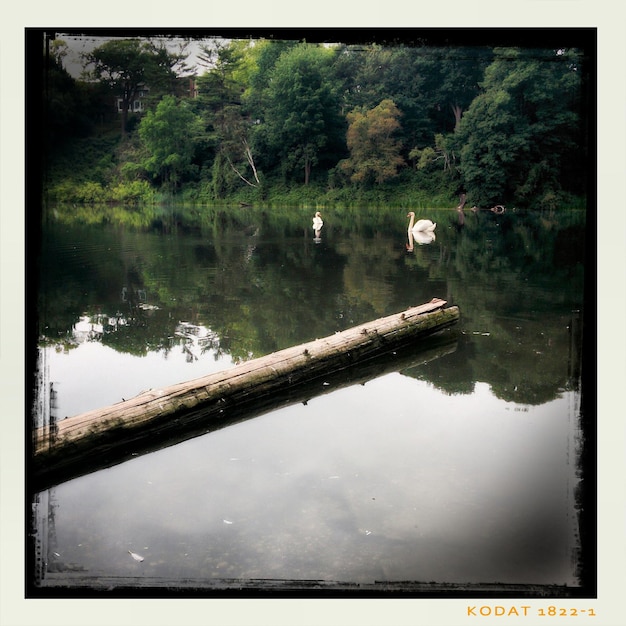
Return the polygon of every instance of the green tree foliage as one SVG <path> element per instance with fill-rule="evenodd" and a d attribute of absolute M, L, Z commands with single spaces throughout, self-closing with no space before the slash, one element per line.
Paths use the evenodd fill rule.
<path fill-rule="evenodd" d="M 48 59 L 47 78 L 45 89 L 45 98 L 48 140 L 50 144 L 63 139 L 64 134 L 76 134 L 76 122 L 79 113 L 78 108 L 79 102 L 77 97 L 78 89 L 74 80 L 62 67 L 57 59 L 52 56 Z"/>
<path fill-rule="evenodd" d="M 122 124 L 127 141 L 113 148 L 108 158 L 100 155 L 97 170 L 86 165 L 75 177 L 75 183 L 96 182 L 105 193 L 121 181 L 152 179 L 153 185 L 179 189 L 207 200 L 234 198 L 272 200 L 293 191 L 289 199 L 328 192 L 331 199 L 349 198 L 358 184 L 360 193 L 387 193 L 384 183 L 400 173 L 395 182 L 414 196 L 456 200 L 454 190 L 464 188 L 472 205 L 514 203 L 518 206 L 558 206 L 570 194 L 584 195 L 587 148 L 585 105 L 589 78 L 582 50 L 410 45 L 322 45 L 283 40 L 213 40 L 202 49 L 200 59 L 207 71 L 196 78 L 197 99 L 176 76 L 184 64 L 184 53 L 172 54 L 161 42 L 141 39 L 119 39 L 106 42 L 86 56 L 91 65 L 90 82 L 74 81 L 62 68 L 66 49 L 60 41 L 51 46 L 46 89 L 50 148 L 55 151 L 55 186 L 66 189 L 67 168 L 59 169 L 61 144 L 73 135 L 104 129 L 106 118 L 118 116 L 114 103 L 119 98 L 123 101 Z M 129 108 L 143 86 L 151 93 L 150 111 L 139 125 L 140 116 L 128 119 Z M 190 127 L 183 133 L 181 118 L 189 121 Z M 415 167 L 398 171 L 408 161 Z M 177 94 L 181 103 L 166 98 Z"/>
<path fill-rule="evenodd" d="M 424 170 L 436 167 L 445 171 L 451 170 L 456 162 L 456 158 L 451 146 L 452 142 L 451 137 L 436 133 L 435 137 L 434 146 L 428 146 L 423 149 L 414 148 L 409 154 L 409 158 L 415 161 L 417 170 Z"/>
<path fill-rule="evenodd" d="M 85 55 L 86 61 L 94 67 L 89 73 L 89 77 L 107 85 L 113 94 L 121 99 L 122 103 L 121 107 L 122 111 L 121 122 L 122 133 L 125 134 L 127 129 L 128 114 L 141 88 L 149 85 L 150 89 L 168 91 L 175 82 L 175 73 L 172 68 L 180 61 L 180 57 L 169 54 L 165 47 L 150 42 L 137 39 L 110 40 Z"/>
<path fill-rule="evenodd" d="M 401 112 L 403 121 L 399 136 L 406 154 L 408 147 L 419 144 L 424 145 L 430 141 L 436 129 L 429 117 L 429 110 L 424 101 L 424 86 L 427 76 L 420 66 L 421 49 L 402 46 L 385 47 L 378 45 L 364 46 L 351 46 L 343 50 L 338 59 L 337 68 L 338 77 L 342 82 L 344 109 L 348 112 L 358 107 L 373 108 L 386 98 L 392 100 Z"/>
<path fill-rule="evenodd" d="M 352 182 L 361 183 L 366 183 L 373 181 L 379 184 L 396 175 L 399 168 L 403 165 L 404 161 L 400 153 L 401 143 L 395 138 L 401 127 L 399 120 L 401 114 L 398 108 L 392 100 L 386 99 L 369 111 L 356 110 L 347 114 L 349 125 L 347 133 L 347 144 L 350 151 L 350 157 L 340 162 L 340 168 L 349 175 Z"/>
<path fill-rule="evenodd" d="M 248 110 L 254 119 L 254 114 L 259 115 L 264 107 L 264 93 L 271 79 L 271 74 L 278 59 L 283 53 L 288 51 L 297 45 L 296 41 L 268 40 L 259 40 L 245 50 L 244 57 L 244 66 L 248 68 L 246 75 L 245 88 L 243 99 Z"/>
<path fill-rule="evenodd" d="M 331 66 L 335 51 L 323 47 L 300 44 L 280 55 L 269 74 L 269 81 L 262 94 L 264 106 L 263 117 L 257 131 L 257 139 L 264 143 L 279 157 L 285 175 L 300 170 L 305 186 L 309 183 L 312 170 L 325 156 L 325 152 L 334 151 L 343 126 L 339 113 L 339 102 L 331 74 Z"/>
<path fill-rule="evenodd" d="M 49 56 L 44 61 L 46 72 L 46 79 L 44 85 L 45 112 L 49 145 L 63 143 L 66 138 L 86 136 L 90 133 L 96 121 L 104 117 L 105 113 L 102 103 L 103 97 L 102 89 L 97 85 L 78 82 L 69 74 L 63 66 L 64 59 L 67 55 L 67 46 L 63 40 L 51 40 L 50 45 Z"/>
<path fill-rule="evenodd" d="M 427 110 L 432 125 L 439 133 L 450 133 L 458 127 L 462 116 L 476 96 L 480 93 L 480 85 L 486 68 L 494 58 L 491 48 L 481 47 L 443 47 L 441 48 L 420 48 L 416 50 L 416 71 L 422 78 L 422 84 L 418 97 L 423 107 Z"/>
<path fill-rule="evenodd" d="M 219 40 L 211 46 L 205 45 L 201 47 L 200 59 L 202 63 L 208 65 L 208 71 L 197 78 L 197 85 L 199 93 L 198 100 L 202 108 L 217 114 L 227 105 L 232 104 L 240 105 L 243 86 L 237 79 L 237 71 L 243 62 L 244 52 L 236 42 L 229 43 Z"/>
<path fill-rule="evenodd" d="M 574 60 L 575 54 L 554 50 L 496 49 L 494 62 L 486 70 L 482 93 L 475 98 L 460 123 L 454 140 L 460 155 L 459 167 L 472 203 L 500 203 L 511 201 L 530 203 L 534 200 L 547 205 L 553 205 L 562 189 L 561 176 L 566 160 L 580 158 L 576 151 L 579 118 L 576 103 L 580 88 L 580 79 Z"/>
<path fill-rule="evenodd" d="M 222 197 L 242 181 L 253 187 L 259 186 L 260 181 L 248 138 L 249 123 L 242 106 L 242 95 L 245 88 L 246 66 L 246 42 L 236 41 L 227 43 L 218 41 L 213 47 L 204 46 L 201 57 L 204 63 L 210 65 L 210 70 L 198 78 L 197 85 L 199 93 L 196 105 L 205 122 L 215 154 L 212 167 L 212 176 L 213 190 L 216 197 Z"/>
<path fill-rule="evenodd" d="M 193 162 L 196 147 L 201 131 L 201 126 L 198 118 L 191 110 L 187 103 L 180 103 L 172 96 L 164 96 L 154 112 L 148 111 L 140 123 L 138 131 L 147 155 L 143 163 L 145 170 L 157 181 L 173 190 L 186 178 L 196 172 L 197 167 Z"/>

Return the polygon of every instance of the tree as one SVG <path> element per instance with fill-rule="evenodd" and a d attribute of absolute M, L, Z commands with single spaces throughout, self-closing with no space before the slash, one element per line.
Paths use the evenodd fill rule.
<path fill-rule="evenodd" d="M 179 55 L 170 55 L 164 46 L 160 46 L 148 41 L 136 39 L 110 40 L 84 55 L 87 62 L 94 67 L 87 74 L 91 78 L 105 83 L 116 97 L 121 98 L 121 125 L 122 135 L 126 134 L 128 114 L 143 85 L 155 89 L 164 85 L 171 86 L 176 78 L 173 68 L 180 60 Z"/>
<path fill-rule="evenodd" d="M 578 158 L 577 151 L 582 149 L 577 140 L 580 121 L 577 108 L 580 97 L 580 77 L 575 60 L 577 55 L 576 51 L 496 49 L 494 62 L 486 69 L 482 93 L 476 97 L 463 117 L 454 136 L 456 151 L 460 156 L 459 170 L 464 180 L 471 203 L 501 203 L 512 200 L 521 204 L 541 203 L 553 205 L 562 189 L 561 177 L 568 160 Z"/>
<path fill-rule="evenodd" d="M 186 102 L 178 103 L 173 96 L 165 96 L 158 105 L 155 111 L 148 111 L 139 126 L 138 132 L 147 154 L 143 164 L 146 171 L 162 184 L 168 185 L 172 190 L 177 187 L 185 177 L 195 172 L 197 168 L 193 162 L 195 151 L 202 129 L 198 118 L 190 109 Z"/>
<path fill-rule="evenodd" d="M 243 60 L 243 53 L 240 47 L 230 42 L 225 42 L 217 39 L 211 46 L 207 45 L 201 46 L 201 52 L 198 57 L 200 64 L 208 67 L 208 71 L 198 77 L 197 84 L 199 92 L 198 99 L 202 107 L 214 111 L 219 111 L 229 104 L 241 105 L 241 95 L 244 87 L 236 80 L 236 73 Z"/>
<path fill-rule="evenodd" d="M 241 69 L 245 64 L 245 48 L 240 41 L 226 43 L 218 39 L 211 47 L 203 46 L 200 58 L 203 63 L 210 66 L 210 70 L 197 79 L 198 92 L 197 107 L 206 121 L 207 126 L 217 153 L 213 165 L 213 185 L 216 195 L 221 196 L 229 178 L 222 168 L 228 167 L 240 180 L 253 187 L 259 186 L 260 181 L 247 135 L 249 124 L 244 114 L 241 100 L 245 85 L 240 79 Z M 252 174 L 243 173 L 249 167 Z"/>
<path fill-rule="evenodd" d="M 306 44 L 299 44 L 280 55 L 269 74 L 269 81 L 262 95 L 264 116 L 257 130 L 256 139 L 264 144 L 277 155 L 286 174 L 295 170 L 303 171 L 304 185 L 309 184 L 312 168 L 324 158 L 327 150 L 334 151 L 342 132 L 343 125 L 339 113 L 339 103 L 336 91 L 331 80 L 330 69 L 334 54 L 332 49 Z"/>
<path fill-rule="evenodd" d="M 455 160 L 455 155 L 450 146 L 451 142 L 448 137 L 438 133 L 435 137 L 434 147 L 428 146 L 423 149 L 414 148 L 409 154 L 410 158 L 415 161 L 416 169 L 423 170 L 432 167 L 437 163 L 443 171 L 448 171 L 452 170 Z"/>
<path fill-rule="evenodd" d="M 242 99 L 249 114 L 255 119 L 259 116 L 264 107 L 266 90 L 271 80 L 271 75 L 280 56 L 297 45 L 297 41 L 281 40 L 269 40 L 263 39 L 255 42 L 253 46 L 248 46 L 243 53 L 243 60 L 242 67 L 248 68 L 243 81 L 245 88 Z"/>
<path fill-rule="evenodd" d="M 437 130 L 429 118 L 429 110 L 425 101 L 424 74 L 418 63 L 424 53 L 423 49 L 399 45 L 387 47 L 376 45 L 365 47 L 349 47 L 340 54 L 336 66 L 336 72 L 342 83 L 342 88 L 345 110 L 350 111 L 358 107 L 372 109 L 385 99 L 391 99 L 402 114 L 402 126 L 397 135 L 402 144 L 405 156 L 411 146 L 427 144 Z"/>
<path fill-rule="evenodd" d="M 63 60 L 67 54 L 67 44 L 61 40 L 51 40 L 50 45 L 50 53 L 45 66 L 44 101 L 46 121 L 45 125 L 47 146 L 50 149 L 61 145 L 69 138 L 88 135 L 92 128 L 94 119 L 100 114 L 97 89 L 92 85 L 77 82 L 63 67 Z"/>
<path fill-rule="evenodd" d="M 347 135 L 347 144 L 350 151 L 350 157 L 340 162 L 340 169 L 349 174 L 352 182 L 362 183 L 373 180 L 377 183 L 381 183 L 397 174 L 398 168 L 402 166 L 404 161 L 400 153 L 401 144 L 395 137 L 401 128 L 399 120 L 400 112 L 394 102 L 389 99 L 385 99 L 376 107 L 368 111 L 356 110 L 347 115 L 349 125 Z"/>
<path fill-rule="evenodd" d="M 423 84 L 419 96 L 423 106 L 428 112 L 437 132 L 448 133 L 457 128 L 462 116 L 476 96 L 481 92 L 480 85 L 486 68 L 493 59 L 492 49 L 485 47 L 454 47 L 424 48 L 417 50 L 416 71 L 422 78 Z"/>
<path fill-rule="evenodd" d="M 63 62 L 68 53 L 68 47 L 67 43 L 63 40 L 59 39 L 54 39 L 49 42 L 49 51 L 50 57 L 56 64 L 59 68 L 63 69 Z"/>

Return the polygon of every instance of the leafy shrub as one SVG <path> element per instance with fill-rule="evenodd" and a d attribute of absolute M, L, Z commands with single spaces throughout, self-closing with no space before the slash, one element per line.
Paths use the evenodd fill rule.
<path fill-rule="evenodd" d="M 148 182 L 143 180 L 136 180 L 128 182 L 120 183 L 110 190 L 110 200 L 124 204 L 151 203 L 154 199 L 154 191 Z"/>

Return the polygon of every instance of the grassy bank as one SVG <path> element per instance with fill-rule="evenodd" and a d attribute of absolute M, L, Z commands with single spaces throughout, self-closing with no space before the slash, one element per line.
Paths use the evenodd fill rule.
<path fill-rule="evenodd" d="M 125 144 L 121 142 L 117 128 L 105 128 L 99 136 L 72 140 L 57 148 L 54 157 L 47 165 L 44 180 L 44 200 L 49 205 L 80 207 L 94 207 L 100 205 L 116 205 L 130 210 L 151 213 L 147 208 L 168 205 L 173 203 L 199 207 L 255 206 L 268 208 L 295 207 L 310 210 L 319 210 L 344 207 L 374 208 L 383 206 L 418 211 L 425 208 L 452 208 L 458 205 L 458 181 L 449 173 L 439 169 L 420 171 L 407 166 L 394 178 L 381 184 L 371 185 L 341 185 L 333 182 L 331 177 L 323 175 L 306 185 L 275 178 L 263 180 L 261 185 L 254 187 L 239 181 L 226 193 L 217 194 L 211 181 L 201 179 L 192 183 L 186 183 L 174 191 L 155 188 L 147 179 L 128 179 L 125 157 Z M 564 196 L 551 198 L 550 206 L 529 208 L 585 208 L 585 199 Z M 468 207 L 474 203 L 468 197 Z"/>

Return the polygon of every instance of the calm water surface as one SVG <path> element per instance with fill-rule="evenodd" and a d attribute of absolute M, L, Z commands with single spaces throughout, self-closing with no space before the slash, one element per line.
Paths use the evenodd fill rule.
<path fill-rule="evenodd" d="M 320 241 L 314 241 L 309 214 L 299 211 L 282 218 L 260 211 L 233 209 L 211 219 L 181 220 L 164 216 L 143 227 L 69 224 L 51 217 L 43 232 L 39 300 L 39 366 L 34 420 L 60 419 L 156 388 L 231 367 L 238 362 L 319 337 L 440 297 L 461 308 L 461 321 L 447 335 L 445 348 L 424 355 L 417 346 L 386 372 L 362 384 L 327 390 L 311 399 L 53 487 L 35 498 L 33 525 L 38 550 L 34 573 L 38 585 L 53 584 L 58 577 L 136 577 L 165 579 L 299 579 L 354 582 L 401 581 L 578 585 L 580 563 L 576 490 L 580 476 L 580 377 L 584 263 L 584 212 L 553 215 L 516 213 L 467 215 L 462 227 L 452 211 L 430 211 L 427 216 L 438 222 L 435 241 L 407 249 L 405 212 L 375 218 L 326 212 Z"/>

